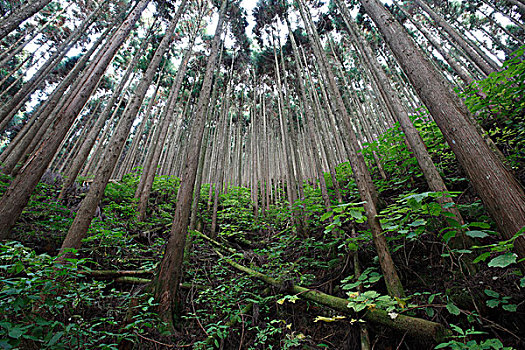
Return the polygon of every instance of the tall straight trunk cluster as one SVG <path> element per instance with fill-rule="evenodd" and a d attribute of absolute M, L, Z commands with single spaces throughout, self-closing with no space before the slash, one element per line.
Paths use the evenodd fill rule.
<path fill-rule="evenodd" d="M 66 249 L 79 249 L 82 240 L 86 235 L 99 203 L 119 158 L 133 123 L 142 105 L 142 102 L 156 74 L 163 75 L 162 69 L 158 73 L 158 69 L 162 59 L 172 42 L 174 33 L 180 18 L 185 8 L 187 0 L 183 0 L 165 32 L 164 36 L 150 62 L 147 69 L 138 86 L 130 102 L 126 112 L 122 117 L 111 139 L 104 155 L 104 162 L 102 162 L 97 170 L 89 191 L 84 199 L 66 236 L 62 244 L 60 253 L 65 253 Z M 62 258 L 66 256 L 62 254 Z"/>
<path fill-rule="evenodd" d="M 413 0 L 419 6 L 449 35 L 455 43 L 457 43 L 474 62 L 487 76 L 493 72 L 499 70 L 498 65 L 490 58 L 475 48 L 477 47 L 469 44 L 464 37 L 436 12 L 422 0 Z"/>
<path fill-rule="evenodd" d="M 31 96 L 31 95 L 42 83 L 51 71 L 53 71 L 69 51 L 92 23 L 101 8 L 99 5 L 75 30 L 56 50 L 31 78 L 28 82 L 24 83 L 22 87 L 0 110 L 0 131 L 5 129 L 8 123 Z"/>
<path fill-rule="evenodd" d="M 372 74 L 372 78 L 376 80 L 376 85 L 383 96 L 386 105 L 391 111 L 400 125 L 405 137 L 415 156 L 430 189 L 435 192 L 449 192 L 443 180 L 431 158 L 421 137 L 411 120 L 399 97 L 394 91 L 386 74 L 379 64 L 370 47 L 363 36 L 359 35 L 349 16 L 347 9 L 341 2 L 341 0 L 337 0 L 337 4 L 343 15 L 344 19 L 355 45 L 359 48 L 360 56 Z M 450 212 L 458 224 L 462 225 L 465 222 L 456 207 L 444 209 Z M 437 200 L 443 204 L 448 203 L 453 203 L 452 199 L 445 195 Z M 462 236 L 462 242 L 468 241 L 466 237 Z"/>
<path fill-rule="evenodd" d="M 335 101 L 334 102 L 337 112 L 341 115 L 342 119 L 346 126 L 348 135 L 350 148 L 349 152 L 350 162 L 361 199 L 364 203 L 365 212 L 368 219 L 368 223 L 370 227 L 382 270 L 385 277 L 385 281 L 390 294 L 394 296 L 400 297 L 404 296 L 403 288 L 388 248 L 387 243 L 377 216 L 377 206 L 378 200 L 376 190 L 358 144 L 357 138 L 353 130 L 350 119 L 332 71 L 325 54 L 321 46 L 321 42 L 312 21 L 309 13 L 305 7 L 302 0 L 297 2 L 306 28 L 310 38 L 314 52 L 325 80 Z"/>
<path fill-rule="evenodd" d="M 126 18 L 119 28 L 99 51 L 83 74 L 71 88 L 71 94 L 68 100 L 56 114 L 54 125 L 49 134 L 23 167 L 0 200 L 0 239 L 7 238 L 11 229 L 20 216 L 37 184 L 52 160 L 67 132 L 74 121 L 95 89 L 99 81 L 118 50 L 133 28 L 149 1 L 150 0 L 140 0 Z"/>
<path fill-rule="evenodd" d="M 147 205 L 154 179 L 161 156 L 162 151 L 168 135 L 168 130 L 174 121 L 177 130 L 180 126 L 180 120 L 184 117 L 181 115 L 178 121 L 174 120 L 175 109 L 181 88 L 184 76 L 186 73 L 188 63 L 192 53 L 193 45 L 198 31 L 194 31 L 191 36 L 189 45 L 183 57 L 170 91 L 167 103 L 161 116 L 163 120 L 156 138 L 152 140 L 153 146 L 148 153 L 151 158 L 148 166 L 143 172 L 138 186 L 136 195 L 139 199 L 138 212 L 138 219 L 142 222 L 145 218 Z M 200 16 L 198 20 L 200 23 Z"/>
<path fill-rule="evenodd" d="M 9 34 L 16 29 L 17 29 L 20 24 L 38 12 L 50 3 L 53 0 L 37 0 L 33 1 L 29 1 L 22 6 L 16 9 L 0 20 L 0 40 L 7 36 Z"/>
<path fill-rule="evenodd" d="M 467 110 L 464 104 L 454 93 L 433 65 L 416 46 L 413 40 L 404 29 L 377 0 L 361 0 L 362 6 L 378 27 L 392 51 L 403 68 L 420 98 L 424 102 L 458 160 L 497 226 L 506 239 L 510 239 L 521 229 L 525 226 L 525 195 L 522 188 L 513 176 L 495 154 L 488 146 L 469 119 Z M 525 237 L 522 235 L 515 240 L 514 247 L 519 259 L 525 258 Z M 521 268 L 525 271 L 525 262 L 521 262 Z"/>

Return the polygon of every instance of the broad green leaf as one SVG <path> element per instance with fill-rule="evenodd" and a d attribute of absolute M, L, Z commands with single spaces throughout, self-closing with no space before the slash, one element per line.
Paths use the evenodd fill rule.
<path fill-rule="evenodd" d="M 423 219 L 419 219 L 417 220 L 416 220 L 408 225 L 408 226 L 415 227 L 422 226 L 426 224 L 426 221 Z"/>
<path fill-rule="evenodd" d="M 460 309 L 452 303 L 450 301 L 446 306 L 446 307 L 449 312 L 450 313 L 457 316 L 460 314 Z"/>
<path fill-rule="evenodd" d="M 516 263 L 516 255 L 513 253 L 509 252 L 492 259 L 488 264 L 489 267 L 499 267 L 503 268 L 508 266 L 514 263 Z"/>
<path fill-rule="evenodd" d="M 498 298 L 499 298 L 500 294 L 496 292 L 488 289 L 486 289 L 485 288 L 484 293 L 487 295 L 491 297 Z"/>
<path fill-rule="evenodd" d="M 53 335 L 53 336 L 48 343 L 47 346 L 52 346 L 57 343 L 60 338 L 61 338 L 64 333 L 65 332 L 57 332 L 57 333 Z"/>
<path fill-rule="evenodd" d="M 408 206 L 413 210 L 417 210 L 421 209 L 421 202 L 417 200 L 413 197 L 409 197 L 407 201 Z"/>
<path fill-rule="evenodd" d="M 25 332 L 23 328 L 14 326 L 16 327 L 14 327 L 9 329 L 8 332 L 9 337 L 16 339 L 20 338 Z"/>
<path fill-rule="evenodd" d="M 500 303 L 500 301 L 496 299 L 490 299 L 492 300 L 488 300 L 486 303 L 488 307 L 493 308 L 497 307 Z"/>
<path fill-rule="evenodd" d="M 490 227 L 490 225 L 486 223 L 482 222 L 473 222 L 468 224 L 469 227 L 476 227 L 484 229 L 489 229 Z"/>
<path fill-rule="evenodd" d="M 433 216 L 438 216 L 440 215 L 442 211 L 441 206 L 437 203 L 429 203 L 428 208 L 429 214 Z"/>
<path fill-rule="evenodd" d="M 443 236 L 442 239 L 445 243 L 448 243 L 450 239 L 454 238 L 456 235 L 456 231 L 450 230 L 451 231 L 447 231 Z"/>
<path fill-rule="evenodd" d="M 506 304 L 508 305 L 503 305 L 502 308 L 507 311 L 512 312 L 516 312 L 517 308 L 517 305 L 515 304 Z"/>
<path fill-rule="evenodd" d="M 476 258 L 474 259 L 473 263 L 477 263 L 481 261 L 485 261 L 489 256 L 490 258 L 490 252 L 486 252 L 480 255 Z"/>
<path fill-rule="evenodd" d="M 328 212 L 324 214 L 323 214 L 320 219 L 320 221 L 324 221 L 329 219 L 331 216 L 332 218 L 333 212 Z"/>
<path fill-rule="evenodd" d="M 355 210 L 350 210 L 349 212 L 352 217 L 357 220 L 362 220 L 363 218 L 363 213 L 359 211 Z"/>
<path fill-rule="evenodd" d="M 489 236 L 486 232 L 477 230 L 471 230 L 473 231 L 468 231 L 467 230 L 466 235 L 473 238 L 484 238 L 488 236 Z"/>

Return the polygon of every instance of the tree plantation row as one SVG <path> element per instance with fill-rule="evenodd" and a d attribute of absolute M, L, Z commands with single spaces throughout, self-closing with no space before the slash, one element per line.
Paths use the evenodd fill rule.
<path fill-rule="evenodd" d="M 121 349 L 195 348 L 258 349 L 388 349 L 397 348 L 508 349 L 524 347 L 525 227 L 525 100 L 525 1 L 367 0 L 294 1 L 186 0 L 74 1 L 28 0 L 1 2 L 0 40 L 0 269 L 0 346 L 5 349 L 80 348 Z"/>

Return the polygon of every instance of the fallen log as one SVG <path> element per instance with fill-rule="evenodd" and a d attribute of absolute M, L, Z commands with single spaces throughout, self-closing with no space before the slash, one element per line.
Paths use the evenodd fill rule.
<path fill-rule="evenodd" d="M 359 316 L 365 320 L 407 333 L 409 335 L 422 340 L 431 340 L 437 343 L 441 342 L 451 335 L 451 331 L 438 323 L 415 317 L 398 314 L 393 318 L 384 310 L 375 309 L 369 310 Z M 275 287 L 286 290 L 290 293 L 293 293 L 303 299 L 310 300 L 355 317 L 357 315 L 348 307 L 349 301 L 345 299 L 329 295 L 325 293 L 295 285 L 290 286 L 282 281 L 271 277 L 237 263 L 225 257 L 218 250 L 214 251 L 226 262 L 236 269 Z"/>
<path fill-rule="evenodd" d="M 107 278 L 111 278 L 121 276 L 136 276 L 147 275 L 151 275 L 155 272 L 152 270 L 91 270 L 82 272 L 83 274 L 94 277 Z"/>
<path fill-rule="evenodd" d="M 151 282 L 151 279 L 142 278 L 138 277 L 126 276 L 122 276 L 124 277 L 119 277 L 114 279 L 114 282 L 118 283 L 133 284 L 147 284 Z"/>

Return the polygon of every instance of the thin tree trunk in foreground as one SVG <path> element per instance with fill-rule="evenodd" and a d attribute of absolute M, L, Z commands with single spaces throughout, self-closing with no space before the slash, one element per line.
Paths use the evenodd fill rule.
<path fill-rule="evenodd" d="M 324 78 L 326 79 L 337 107 L 337 112 L 341 114 L 343 120 L 346 125 L 349 138 L 349 144 L 351 148 L 349 155 L 351 165 L 361 200 L 364 202 L 364 207 L 381 267 L 389 294 L 400 298 L 404 296 L 404 290 L 389 250 L 388 245 L 379 221 L 377 209 L 378 198 L 376 189 L 366 165 L 363 155 L 360 151 L 357 137 L 352 128 L 349 116 L 345 106 L 334 76 L 325 54 L 321 47 L 321 43 L 318 34 L 312 26 L 313 21 L 309 12 L 304 9 L 303 0 L 298 1 L 302 17 L 310 36 L 315 55 L 323 72 Z"/>
<path fill-rule="evenodd" d="M 171 90 L 168 99 L 168 103 L 165 107 L 165 113 L 163 113 L 159 132 L 157 141 L 154 147 L 150 164 L 147 171 L 144 169 L 140 182 L 144 182 L 140 195 L 140 199 L 138 207 L 138 221 L 144 221 L 148 202 L 161 155 L 168 133 L 170 125 L 174 122 L 173 118 L 184 76 L 186 72 L 188 62 L 191 56 L 193 44 L 195 39 L 195 34 L 191 39 L 188 47 L 180 64 Z M 180 127 L 180 123 L 176 123 L 176 128 Z M 184 117 L 181 115 L 180 120 Z"/>
<path fill-rule="evenodd" d="M 190 136 L 187 155 L 183 167 L 181 181 L 177 197 L 177 205 L 171 231 L 159 269 L 154 282 L 154 293 L 158 308 L 159 315 L 164 322 L 172 323 L 178 304 L 178 294 L 179 284 L 182 278 L 182 264 L 189 221 L 195 181 L 200 151 L 205 124 L 206 111 L 210 96 L 210 92 L 219 49 L 219 44 L 223 26 L 225 12 L 228 0 L 223 0 L 219 14 L 219 17 L 210 55 L 207 62 L 205 74 L 197 106 L 195 110 L 193 123 L 194 131 Z"/>
<path fill-rule="evenodd" d="M 97 137 L 104 126 L 108 118 L 112 113 L 115 104 L 119 98 L 141 56 L 141 53 L 145 50 L 149 40 L 149 36 L 154 25 L 151 25 L 150 32 L 146 36 L 130 62 L 118 86 L 95 123 L 89 132 L 70 168 L 65 178 L 65 180 L 58 198 L 59 201 L 64 198 L 70 186 L 72 186 L 89 155 L 96 141 Z"/>
<path fill-rule="evenodd" d="M 419 133 L 411 121 L 408 114 L 397 95 L 392 88 L 384 70 L 380 67 L 378 62 L 369 45 L 363 37 L 359 35 L 354 25 L 350 20 L 348 13 L 339 0 L 336 2 L 342 11 L 347 26 L 354 42 L 361 52 L 363 59 L 368 65 L 372 74 L 372 78 L 376 79 L 377 84 L 384 96 L 387 103 L 400 125 L 407 141 L 410 145 L 430 189 L 435 192 L 447 192 L 448 190 L 442 178 L 434 164 Z M 454 215 L 454 219 L 461 225 L 465 222 L 456 207 L 444 209 Z M 437 199 L 441 204 L 454 203 L 450 197 L 443 196 Z M 468 239 L 462 235 L 462 241 L 468 241 Z"/>

